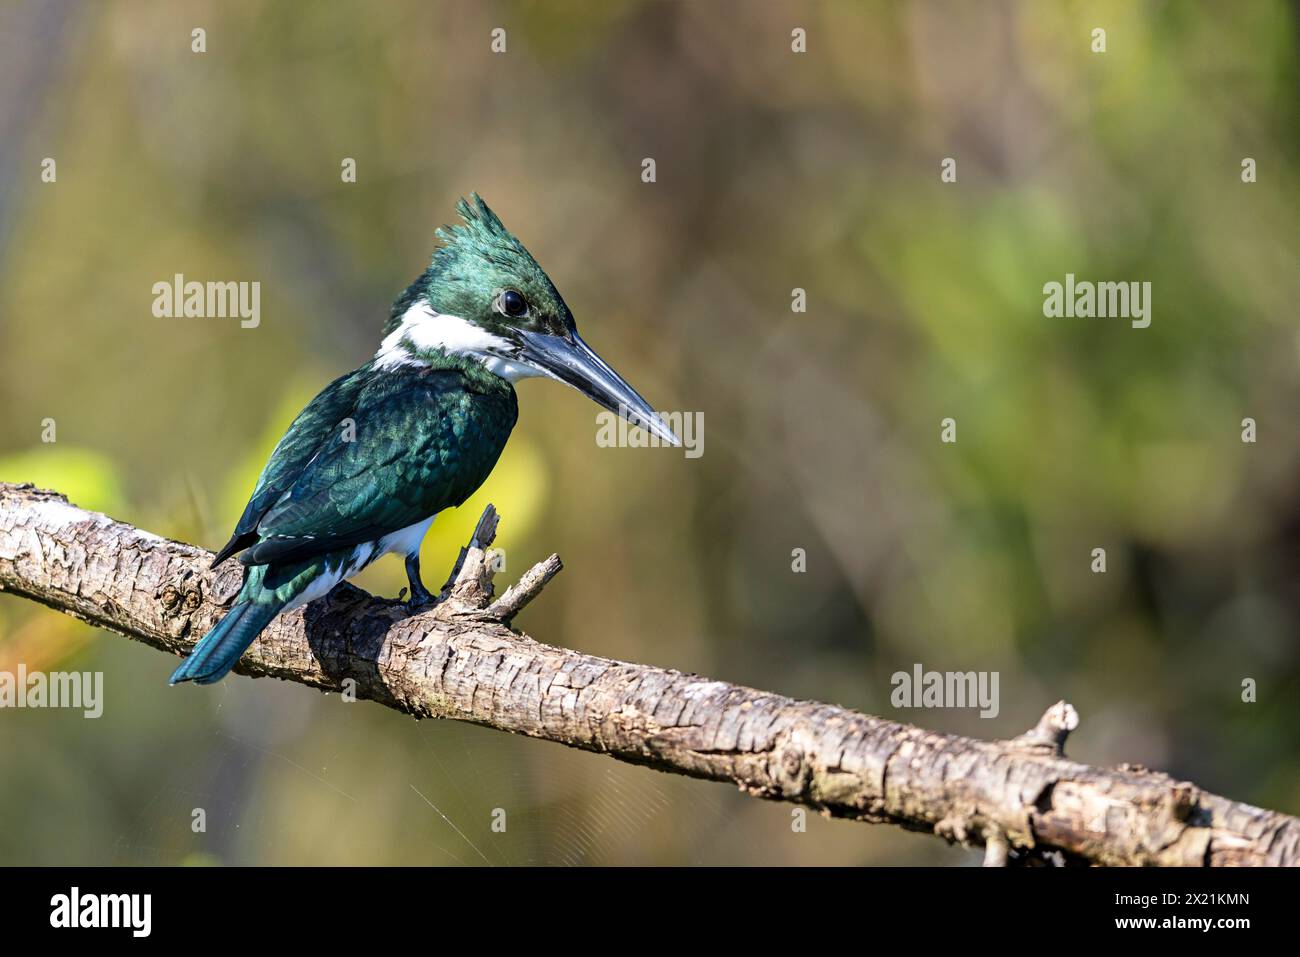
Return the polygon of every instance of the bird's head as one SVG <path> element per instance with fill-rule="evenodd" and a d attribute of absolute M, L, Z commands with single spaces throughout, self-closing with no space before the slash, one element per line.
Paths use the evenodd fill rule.
<path fill-rule="evenodd" d="M 476 360 L 492 372 L 512 382 L 528 377 L 545 376 L 568 384 L 600 404 L 675 446 L 681 443 L 649 404 L 581 339 L 568 306 L 539 264 L 476 193 L 457 205 L 463 224 L 436 230 L 441 243 L 425 273 L 395 302 L 375 364 L 381 369 L 435 361 L 439 355 L 456 355 Z"/>

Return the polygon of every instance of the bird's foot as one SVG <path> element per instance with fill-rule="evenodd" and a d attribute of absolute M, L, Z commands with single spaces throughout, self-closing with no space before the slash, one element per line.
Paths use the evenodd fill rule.
<path fill-rule="evenodd" d="M 432 604 L 436 602 L 436 597 L 420 584 L 412 588 L 410 597 L 407 602 L 408 606 L 412 609 Z"/>
<path fill-rule="evenodd" d="M 413 609 L 436 603 L 436 597 L 424 586 L 420 576 L 418 555 L 407 558 L 406 567 L 411 594 L 407 605 Z"/>

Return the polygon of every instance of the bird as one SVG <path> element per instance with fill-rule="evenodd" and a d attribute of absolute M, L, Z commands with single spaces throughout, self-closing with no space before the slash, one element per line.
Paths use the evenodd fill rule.
<path fill-rule="evenodd" d="M 420 579 L 420 545 L 436 514 L 465 502 L 491 474 L 519 417 L 515 383 L 534 376 L 561 381 L 672 446 L 681 442 L 647 402 L 579 337 L 572 313 L 546 272 L 476 192 L 456 204 L 461 223 L 434 231 L 438 243 L 425 270 L 394 302 L 373 359 L 332 381 L 297 415 L 273 450 L 228 543 L 212 558 L 213 569 L 234 556 L 245 566 L 242 588 L 225 616 L 209 630 L 170 677 L 170 684 L 220 682 L 275 616 L 314 601 L 388 552 L 404 556 L 413 610 L 436 600 Z"/>

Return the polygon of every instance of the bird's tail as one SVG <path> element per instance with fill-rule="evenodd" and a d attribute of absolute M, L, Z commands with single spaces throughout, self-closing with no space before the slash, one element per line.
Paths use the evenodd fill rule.
<path fill-rule="evenodd" d="M 169 681 L 171 685 L 192 680 L 199 684 L 215 683 L 225 676 L 268 623 L 281 611 L 285 603 L 278 601 L 259 601 L 241 600 L 198 642 L 189 657 L 176 669 Z"/>

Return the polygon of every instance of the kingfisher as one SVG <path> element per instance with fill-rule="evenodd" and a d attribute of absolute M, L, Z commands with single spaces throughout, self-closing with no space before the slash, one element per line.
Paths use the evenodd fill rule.
<path fill-rule="evenodd" d="M 223 679 L 272 618 L 321 597 L 387 552 L 404 556 L 412 609 L 435 601 L 421 580 L 419 554 L 422 540 L 437 513 L 465 502 L 492 473 L 518 417 L 515 382 L 539 375 L 562 382 L 673 446 L 681 442 L 643 398 L 581 339 L 568 306 L 536 260 L 476 193 L 456 205 L 462 223 L 434 232 L 439 242 L 426 269 L 394 303 L 373 359 L 327 385 L 293 421 L 270 455 L 229 541 L 213 558 L 212 568 L 236 555 L 245 568 L 243 586 L 229 611 L 197 644 L 169 681 L 211 684 Z"/>

